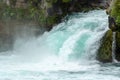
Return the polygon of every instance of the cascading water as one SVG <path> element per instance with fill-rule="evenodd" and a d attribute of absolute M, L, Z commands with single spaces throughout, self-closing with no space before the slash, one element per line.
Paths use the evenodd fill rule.
<path fill-rule="evenodd" d="M 102 37 L 107 30 L 108 22 L 106 13 L 102 10 L 94 10 L 96 11 L 91 11 L 87 13 L 77 13 L 73 14 L 68 17 L 68 21 L 65 21 L 54 27 L 50 32 L 46 32 L 41 36 L 38 38 L 32 38 L 28 41 L 20 40 L 20 38 L 16 40 L 16 44 L 14 46 L 14 50 L 12 51 L 5 52 L 1 53 L 0 58 L 0 80 L 120 80 L 119 74 L 120 74 L 119 70 L 120 68 L 117 68 L 111 64 L 103 65 L 103 66 L 98 63 L 95 59 L 96 52 L 99 46 L 99 42 Z M 21 41 L 23 41 L 22 44 L 21 43 L 20 45 Z"/>
<path fill-rule="evenodd" d="M 118 62 L 116 59 L 115 51 L 116 47 L 116 37 L 115 39 L 116 35 L 116 32 L 113 32 L 113 36 L 112 49 L 112 58 L 113 62 L 116 62 L 114 63 Z"/>

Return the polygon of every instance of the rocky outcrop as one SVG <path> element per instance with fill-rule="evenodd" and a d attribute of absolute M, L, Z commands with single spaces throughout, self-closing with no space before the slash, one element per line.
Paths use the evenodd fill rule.
<path fill-rule="evenodd" d="M 117 26 L 114 18 L 110 16 L 108 17 L 109 27 L 113 32 L 117 30 Z"/>
<path fill-rule="evenodd" d="M 111 22 L 114 22 L 114 25 L 112 25 L 116 27 L 115 33 L 116 31 L 116 48 L 115 52 L 116 58 L 119 62 L 120 60 L 120 1 L 118 0 L 113 0 L 111 4 L 112 4 L 111 8 L 111 12 L 110 10 L 109 14 L 113 19 L 114 17 L 114 21 Z M 109 24 L 111 24 L 110 21 Z"/>
<path fill-rule="evenodd" d="M 111 33 L 115 32 L 116 34 L 115 38 L 116 42 L 115 47 L 115 54 L 114 52 L 116 60 L 120 61 L 120 1 L 118 0 L 112 0 L 111 3 L 110 7 L 108 8 L 106 12 L 107 12 L 108 15 L 109 13 L 108 22 L 109 22 L 109 26 L 110 30 L 108 31 L 107 32 L 105 36 L 103 37 L 100 48 L 99 48 L 97 56 L 97 59 L 102 62 L 111 62 L 112 60 L 111 61 L 112 57 L 111 59 L 112 53 L 112 48 L 111 50 L 112 46 L 111 48 L 112 44 L 112 41 L 113 43 L 112 38 L 113 34 Z M 109 34 L 109 38 L 108 35 L 107 34 Z"/>
<path fill-rule="evenodd" d="M 14 19 L 12 18 L 16 19 L 15 18 L 19 19 L 36 20 L 40 25 L 45 26 L 49 31 L 52 27 L 50 26 L 56 25 L 54 24 L 59 23 L 64 16 L 72 12 L 88 11 L 89 10 L 94 9 L 98 9 L 102 8 L 104 9 L 108 7 L 110 2 L 110 0 L 4 0 L 2 1 L 8 5 L 8 6 L 3 5 L 4 8 L 5 6 L 4 10 L 0 9 L 2 10 L 1 13 L 2 17 L 1 18 L 3 19 L 7 17 L 7 18 L 11 18 Z"/>
<path fill-rule="evenodd" d="M 112 31 L 110 30 L 109 29 L 101 40 L 101 44 L 99 50 L 98 48 L 97 59 L 98 60 L 101 62 L 105 62 L 104 63 L 113 61 L 112 60 Z"/>
<path fill-rule="evenodd" d="M 116 58 L 119 62 L 120 60 L 120 32 L 116 32 L 116 48 L 115 53 L 116 51 L 115 55 L 116 53 Z"/>

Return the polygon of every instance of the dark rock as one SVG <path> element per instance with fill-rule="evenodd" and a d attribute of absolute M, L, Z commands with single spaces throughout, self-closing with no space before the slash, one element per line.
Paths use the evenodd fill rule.
<path fill-rule="evenodd" d="M 117 60 L 120 61 L 120 32 L 116 32 L 116 48 L 115 52 L 117 53 L 115 53 L 116 57 Z"/>
<path fill-rule="evenodd" d="M 54 4 L 53 6 L 47 9 L 47 12 L 48 16 L 53 16 L 58 15 L 62 15 L 62 11 L 60 7 Z"/>
<path fill-rule="evenodd" d="M 99 61 L 104 63 L 108 62 L 112 62 L 112 38 L 113 40 L 112 35 L 112 31 L 110 30 L 108 30 L 105 35 L 101 40 L 100 48 L 98 49 L 97 56 L 97 60 L 99 60 Z"/>
<path fill-rule="evenodd" d="M 108 19 L 109 24 L 109 28 L 112 30 L 110 35 L 110 32 L 107 32 L 107 33 L 104 37 L 102 41 L 102 43 L 100 49 L 97 51 L 99 51 L 98 54 L 98 60 L 104 62 L 103 60 L 104 60 L 105 55 L 109 57 L 104 61 L 109 61 L 107 62 L 111 61 L 111 56 L 112 52 L 111 48 L 112 44 L 112 32 L 116 32 L 116 40 L 115 38 L 116 42 L 115 55 L 117 60 L 120 61 L 120 34 L 119 30 L 120 30 L 116 23 L 116 19 L 113 17 L 109 16 Z M 109 34 L 109 36 L 105 36 L 108 34 Z"/>
<path fill-rule="evenodd" d="M 109 24 L 109 28 L 113 31 L 116 31 L 117 28 L 115 20 L 113 17 L 109 16 L 108 19 Z"/>

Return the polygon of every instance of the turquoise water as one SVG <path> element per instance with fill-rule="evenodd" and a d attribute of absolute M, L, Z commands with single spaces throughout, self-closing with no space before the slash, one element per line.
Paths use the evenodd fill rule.
<path fill-rule="evenodd" d="M 108 17 L 105 12 L 106 11 L 100 10 L 96 10 L 86 13 L 75 13 L 71 15 L 66 17 L 68 19 L 53 28 L 50 32 L 46 32 L 41 36 L 37 38 L 32 38 L 29 40 L 20 39 L 16 39 L 16 42 L 14 46 L 14 51 L 2 52 L 0 56 L 0 80 L 120 80 L 120 75 L 119 77 L 120 71 L 120 65 L 116 63 L 117 64 L 110 63 L 106 64 L 102 64 L 98 62 L 95 58 L 96 56 L 96 52 L 99 47 L 100 40 L 105 33 L 108 29 L 107 18 Z"/>

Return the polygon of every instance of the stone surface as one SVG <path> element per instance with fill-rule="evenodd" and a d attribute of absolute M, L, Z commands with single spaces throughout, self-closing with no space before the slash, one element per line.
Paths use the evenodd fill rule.
<path fill-rule="evenodd" d="M 116 52 L 115 50 L 116 54 L 115 52 L 116 58 L 119 62 L 120 60 L 120 32 L 116 32 Z"/>
<path fill-rule="evenodd" d="M 113 32 L 117 30 L 117 26 L 114 18 L 110 16 L 108 17 L 109 27 Z"/>
<path fill-rule="evenodd" d="M 110 6 L 107 10 L 107 12 L 106 10 L 107 14 L 109 14 L 108 20 L 109 24 L 109 28 L 112 30 L 109 30 L 103 38 L 102 41 L 101 45 L 98 51 L 98 55 L 97 56 L 99 61 L 104 62 L 111 62 L 112 60 L 111 61 L 112 57 L 111 59 L 112 51 L 112 38 L 113 34 L 111 33 L 116 32 L 116 38 L 115 36 L 116 43 L 117 44 L 113 46 L 116 46 L 115 51 L 115 57 L 119 62 L 120 60 L 120 0 L 112 0 Z"/>
<path fill-rule="evenodd" d="M 112 5 L 111 8 L 111 12 L 110 10 L 109 15 L 113 17 L 115 20 L 115 25 L 113 26 L 116 26 L 116 52 L 115 50 L 116 58 L 119 62 L 120 60 L 120 1 L 118 0 L 113 0 L 111 4 Z"/>
<path fill-rule="evenodd" d="M 112 35 L 112 31 L 110 30 L 109 29 L 101 40 L 100 48 L 98 50 L 97 56 L 97 60 L 99 60 L 99 61 L 104 63 L 108 62 L 112 62 L 112 38 L 113 40 Z"/>

